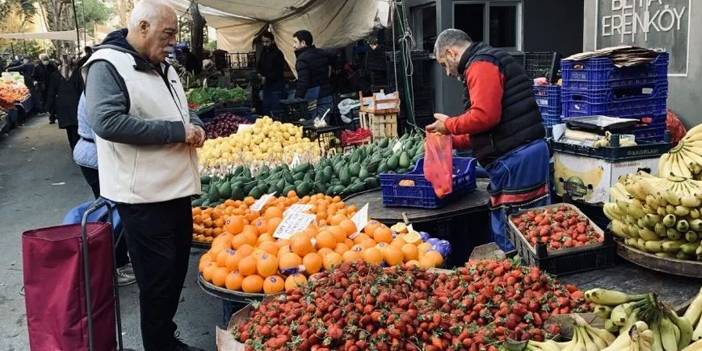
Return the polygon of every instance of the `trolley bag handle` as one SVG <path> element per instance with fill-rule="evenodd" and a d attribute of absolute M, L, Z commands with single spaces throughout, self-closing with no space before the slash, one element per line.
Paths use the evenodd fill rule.
<path fill-rule="evenodd" d="M 84 278 L 86 282 L 85 287 L 86 305 L 88 333 L 88 343 L 90 351 L 94 351 L 93 319 L 92 318 L 92 303 L 90 281 L 89 248 L 88 249 L 87 229 L 88 219 L 89 215 L 103 207 L 107 207 L 107 222 L 112 228 L 113 220 L 112 212 L 114 208 L 114 204 L 101 197 L 93 201 L 83 214 L 81 221 L 81 247 L 83 258 L 83 262 Z M 118 350 L 123 351 L 123 346 L 121 322 L 121 316 L 116 271 L 116 259 L 113 246 L 112 253 L 113 293 L 115 300 L 115 313 L 117 324 Z M 119 232 L 116 242 L 118 243 L 122 238 L 122 232 Z"/>

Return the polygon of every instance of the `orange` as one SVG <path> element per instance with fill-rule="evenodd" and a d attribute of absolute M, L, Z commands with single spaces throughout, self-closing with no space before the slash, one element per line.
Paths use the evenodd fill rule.
<path fill-rule="evenodd" d="M 274 242 L 275 244 L 275 238 L 269 233 L 263 233 L 265 234 L 261 234 L 257 239 L 257 244 L 261 244 L 263 242 Z M 276 244 L 277 246 L 277 243 Z"/>
<path fill-rule="evenodd" d="M 264 254 L 260 256 L 257 260 L 257 266 L 256 266 L 258 274 L 264 277 L 268 277 L 273 275 L 277 273 L 278 269 L 278 260 L 275 256 L 268 253 L 264 253 Z"/>
<path fill-rule="evenodd" d="M 366 240 L 372 238 L 368 235 L 364 234 L 360 234 L 354 238 L 353 241 L 355 244 L 359 244 Z"/>
<path fill-rule="evenodd" d="M 244 203 L 249 206 L 251 206 L 255 201 L 254 197 L 248 196 L 244 198 Z"/>
<path fill-rule="evenodd" d="M 352 246 L 350 250 L 353 251 L 358 252 L 356 253 L 362 254 L 362 253 L 365 249 L 365 247 L 364 246 L 360 244 L 355 244 L 357 245 Z"/>
<path fill-rule="evenodd" d="M 316 244 L 318 248 L 328 248 L 332 249 L 336 247 L 337 242 L 334 237 L 332 233 L 326 230 L 324 230 L 317 234 L 316 239 Z"/>
<path fill-rule="evenodd" d="M 244 225 L 243 230 L 242 228 L 241 234 L 245 234 L 249 233 L 255 235 L 256 237 L 258 236 L 258 232 L 257 227 L 251 224 L 246 224 L 248 225 Z"/>
<path fill-rule="evenodd" d="M 420 263 L 416 260 L 410 260 L 405 263 L 405 266 L 410 267 L 420 267 Z"/>
<path fill-rule="evenodd" d="M 234 251 L 230 249 L 224 249 L 218 253 L 216 260 L 217 265 L 220 267 L 225 267 L 226 265 L 226 259 L 228 256 L 232 256 L 234 255 Z"/>
<path fill-rule="evenodd" d="M 208 253 L 206 253 L 202 255 L 199 261 L 199 265 L 198 266 L 199 272 L 203 272 L 204 268 L 211 262 L 212 262 L 212 258 L 210 254 Z"/>
<path fill-rule="evenodd" d="M 427 252 L 431 250 L 432 250 L 432 248 L 431 244 L 427 243 L 422 243 L 417 246 L 418 252 L 418 257 L 420 257 L 424 255 Z"/>
<path fill-rule="evenodd" d="M 390 244 L 392 246 L 398 249 L 400 249 L 407 243 L 399 236 L 393 240 Z"/>
<path fill-rule="evenodd" d="M 343 255 L 343 253 L 350 250 L 350 248 L 344 243 L 338 243 L 335 248 L 334 251 L 338 253 Z"/>
<path fill-rule="evenodd" d="M 291 250 L 289 245 L 287 245 L 279 248 L 277 255 L 279 258 L 288 253 L 291 253 Z"/>
<path fill-rule="evenodd" d="M 332 252 L 323 257 L 323 263 L 325 270 L 330 271 L 339 265 L 343 262 L 343 258 L 342 257 L 339 253 L 335 252 Z"/>
<path fill-rule="evenodd" d="M 226 268 L 222 267 L 217 267 L 213 273 L 212 278 L 212 283 L 217 286 L 222 287 L 226 286 L 225 285 L 225 281 L 229 272 Z"/>
<path fill-rule="evenodd" d="M 253 223 L 256 229 L 256 236 L 257 236 L 266 232 L 267 230 L 267 220 L 262 217 L 258 217 Z"/>
<path fill-rule="evenodd" d="M 364 248 L 368 248 L 376 246 L 377 242 L 375 240 L 371 239 L 367 239 L 360 243 Z"/>
<path fill-rule="evenodd" d="M 341 197 L 339 196 L 334 196 L 332 200 L 335 203 L 337 203 L 341 201 Z"/>
<path fill-rule="evenodd" d="M 297 269 L 302 263 L 302 258 L 298 255 L 294 253 L 287 253 L 280 256 L 279 261 L 279 270 L 283 271 L 291 269 Z"/>
<path fill-rule="evenodd" d="M 215 262 L 208 262 L 210 263 L 206 264 L 203 270 L 203 278 L 207 281 L 212 283 L 212 279 L 215 272 L 218 267 Z"/>
<path fill-rule="evenodd" d="M 425 255 L 419 258 L 419 266 L 424 269 L 427 269 L 435 267 L 434 263 L 434 259 L 429 256 Z"/>
<path fill-rule="evenodd" d="M 236 249 L 236 254 L 242 255 L 241 256 L 241 258 L 251 255 L 255 250 L 256 249 L 252 246 L 247 244 L 243 244 L 237 251 Z"/>
<path fill-rule="evenodd" d="M 225 224 L 223 228 L 224 230 L 225 231 L 234 235 L 239 234 L 243 229 L 245 224 L 244 221 L 244 217 L 240 216 L 230 216 L 225 220 Z"/>
<path fill-rule="evenodd" d="M 328 248 L 323 248 L 317 251 L 317 252 L 322 258 L 328 254 L 328 253 L 335 252 L 332 249 Z"/>
<path fill-rule="evenodd" d="M 383 227 L 378 227 L 373 233 L 373 238 L 378 242 L 383 242 L 388 243 L 392 242 L 393 238 L 392 236 L 392 232 L 389 228 Z"/>
<path fill-rule="evenodd" d="M 313 252 L 314 248 L 311 241 L 307 236 L 303 235 L 297 235 L 292 239 L 291 246 L 292 252 L 296 253 L 298 256 L 303 257 L 309 253 Z"/>
<path fill-rule="evenodd" d="M 380 242 L 375 245 L 376 248 L 380 249 L 381 253 L 385 253 L 384 252 L 390 245 L 386 243 L 382 242 Z"/>
<path fill-rule="evenodd" d="M 362 260 L 362 256 L 360 252 L 352 250 L 348 250 L 342 254 L 343 261 L 346 263 L 358 262 Z"/>
<path fill-rule="evenodd" d="M 443 263 L 443 256 L 438 252 L 434 250 L 430 250 L 425 253 L 423 257 L 431 259 L 433 262 L 433 266 L 436 267 L 440 267 Z"/>
<path fill-rule="evenodd" d="M 379 249 L 375 247 L 372 247 L 365 249 L 363 253 L 363 258 L 366 263 L 376 265 L 380 265 L 383 261 L 383 255 L 380 249 Z"/>
<path fill-rule="evenodd" d="M 317 226 L 313 224 L 309 226 L 302 232 L 310 238 L 315 237 L 319 231 Z"/>
<path fill-rule="evenodd" d="M 403 261 L 403 253 L 398 249 L 394 247 L 390 246 L 388 246 L 383 253 L 383 256 L 386 263 L 391 266 L 398 265 L 402 263 Z"/>
<path fill-rule="evenodd" d="M 244 276 L 249 276 L 256 273 L 257 269 L 257 262 L 256 258 L 252 255 L 250 255 L 243 258 L 239 261 L 238 267 L 238 271 Z"/>
<path fill-rule="evenodd" d="M 340 226 L 330 226 L 325 229 L 328 231 L 332 234 L 337 243 L 340 243 L 345 241 L 347 237 L 347 234 L 344 229 Z"/>
<path fill-rule="evenodd" d="M 418 250 L 416 246 L 412 244 L 406 244 L 402 246 L 401 251 L 403 253 L 404 259 L 405 261 L 416 260 L 418 259 Z"/>
<path fill-rule="evenodd" d="M 237 251 L 232 254 L 227 256 L 225 260 L 225 264 L 224 267 L 226 267 L 230 272 L 232 271 L 236 271 L 238 268 L 238 264 L 242 257 L 244 257 L 244 256 L 240 254 L 239 255 Z"/>
<path fill-rule="evenodd" d="M 306 277 L 302 274 L 298 273 L 290 276 L 285 280 L 285 290 L 286 292 L 290 292 L 295 289 L 299 287 L 304 286 L 307 282 L 307 281 Z"/>
<path fill-rule="evenodd" d="M 286 247 L 286 246 L 289 248 L 291 242 L 288 239 L 278 240 L 276 242 L 274 238 L 275 243 L 281 248 Z"/>
<path fill-rule="evenodd" d="M 268 219 L 266 223 L 266 229 L 268 233 L 274 233 L 278 226 L 282 221 L 282 217 L 274 217 L 269 219 Z"/>
<path fill-rule="evenodd" d="M 283 210 L 275 206 L 269 206 L 265 211 L 263 215 L 264 218 L 267 219 L 278 218 L 282 218 L 283 216 Z"/>
<path fill-rule="evenodd" d="M 346 219 L 348 218 L 345 215 L 338 213 L 333 215 L 329 218 L 329 223 L 331 223 L 331 225 L 338 225 Z"/>
<path fill-rule="evenodd" d="M 225 282 L 225 286 L 227 289 L 234 290 L 240 290 L 241 288 L 242 282 L 244 278 L 239 272 L 232 272 L 227 275 Z"/>
<path fill-rule="evenodd" d="M 255 246 L 257 242 L 258 236 L 257 234 L 249 232 L 242 232 L 242 234 L 238 234 L 243 236 L 244 243 L 253 246 Z"/>
<path fill-rule="evenodd" d="M 294 190 L 290 190 L 287 194 L 287 197 L 290 198 L 296 198 L 297 196 L 296 192 Z"/>
<path fill-rule="evenodd" d="M 346 238 L 343 242 L 347 247 L 352 248 L 350 247 L 354 246 L 354 244 L 353 240 Z"/>
<path fill-rule="evenodd" d="M 266 241 L 258 245 L 258 249 L 259 248 L 274 256 L 277 255 L 279 248 L 274 242 Z"/>
<path fill-rule="evenodd" d="M 316 273 L 320 271 L 323 264 L 323 260 L 321 256 L 317 253 L 313 253 L 306 254 L 303 258 L 303 264 L 305 267 L 305 272 L 308 274 L 312 274 Z"/>
<path fill-rule="evenodd" d="M 263 278 L 257 275 L 251 275 L 244 278 L 241 285 L 242 291 L 249 293 L 258 293 L 262 291 L 264 282 Z"/>
<path fill-rule="evenodd" d="M 269 294 L 273 294 L 281 292 L 285 289 L 285 282 L 281 276 L 273 275 L 266 278 L 263 284 L 263 289 L 264 293 Z"/>
<path fill-rule="evenodd" d="M 345 232 L 347 236 L 352 234 L 356 232 L 357 230 L 355 223 L 352 220 L 348 219 L 344 219 L 339 225 Z"/>

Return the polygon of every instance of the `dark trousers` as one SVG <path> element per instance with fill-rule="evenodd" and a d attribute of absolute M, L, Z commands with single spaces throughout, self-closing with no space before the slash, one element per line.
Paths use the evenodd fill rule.
<path fill-rule="evenodd" d="M 192 237 L 192 218 L 190 197 L 186 197 L 164 202 L 143 204 L 118 204 L 117 208 L 127 233 L 127 244 L 140 292 L 141 332 L 145 351 L 162 351 L 171 350 L 174 340 L 174 333 L 178 327 L 173 320 L 178 307 L 181 292 L 187 271 Z"/>
<path fill-rule="evenodd" d="M 280 101 L 283 95 L 285 89 L 285 85 L 283 81 L 273 82 L 264 84 L 263 88 L 262 105 L 262 114 L 264 115 L 271 116 L 273 111 L 280 111 Z"/>
<path fill-rule="evenodd" d="M 97 169 L 81 166 L 80 167 L 81 172 L 88 185 L 90 186 L 96 200 L 100 195 L 99 174 Z M 122 267 L 129 263 L 129 259 L 126 238 L 126 232 L 123 225 L 122 228 L 122 239 L 117 244 L 115 248 L 115 253 L 116 267 Z"/>
<path fill-rule="evenodd" d="M 77 143 L 79 141 L 80 137 L 78 133 L 78 126 L 69 126 L 65 128 L 70 147 L 72 151 Z"/>

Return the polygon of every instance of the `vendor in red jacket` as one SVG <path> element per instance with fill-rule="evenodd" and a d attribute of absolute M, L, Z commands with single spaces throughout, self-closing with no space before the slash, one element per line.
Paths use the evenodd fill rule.
<path fill-rule="evenodd" d="M 454 29 L 447 29 L 438 36 L 435 44 L 434 53 L 438 62 L 444 69 L 447 75 L 456 78 L 465 84 L 466 94 L 466 109 L 461 115 L 451 117 L 440 113 L 435 114 L 436 121 L 427 127 L 427 131 L 452 135 L 454 148 L 471 148 L 474 156 L 490 175 L 490 184 L 488 189 L 490 193 L 491 225 L 493 240 L 504 250 L 512 250 L 513 246 L 506 235 L 506 216 L 519 209 L 549 204 L 549 149 L 544 140 L 545 131 L 532 91 L 532 80 L 528 78 L 522 66 L 508 53 L 479 42 L 473 42 L 465 32 Z"/>

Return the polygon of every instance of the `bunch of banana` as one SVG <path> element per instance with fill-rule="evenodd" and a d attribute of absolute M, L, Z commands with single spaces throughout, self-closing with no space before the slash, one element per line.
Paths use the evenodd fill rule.
<path fill-rule="evenodd" d="M 611 202 L 604 205 L 603 210 L 606 216 L 612 221 L 610 227 L 613 233 L 622 239 L 626 245 L 663 257 L 690 260 L 702 260 L 702 182 L 675 176 L 661 178 L 642 172 L 621 177 L 610 190 Z"/>
<path fill-rule="evenodd" d="M 702 340 L 697 340 L 699 341 L 694 342 L 684 349 L 681 351 L 702 351 Z"/>
<path fill-rule="evenodd" d="M 556 342 L 552 340 L 547 340 L 543 342 L 531 341 L 527 342 L 526 350 L 535 351 L 577 351 L 575 350 L 588 351 L 603 350 L 608 348 L 615 340 L 615 336 L 606 330 L 595 328 L 588 324 L 583 318 L 576 314 L 571 315 L 575 322 L 573 329 L 573 336 L 570 342 Z"/>
<path fill-rule="evenodd" d="M 698 350 L 702 351 L 702 287 L 698 294 L 687 309 L 683 316 L 685 318 L 694 326 L 694 330 L 692 336 L 692 341 L 698 341 L 694 343 L 699 345 Z"/>
<path fill-rule="evenodd" d="M 693 336 L 693 325 L 687 317 L 680 317 L 672 310 L 657 300 L 655 293 L 632 295 L 617 291 L 602 289 L 592 289 L 585 293 L 586 299 L 595 304 L 594 308 L 597 314 L 608 321 L 605 326 L 614 329 L 619 328 L 619 336 L 605 351 L 625 350 L 677 351 L 689 345 Z"/>
<path fill-rule="evenodd" d="M 702 125 L 698 125 L 688 131 L 684 138 L 673 148 L 669 152 L 662 155 L 659 161 L 658 176 L 665 177 L 671 175 L 702 180 Z"/>

